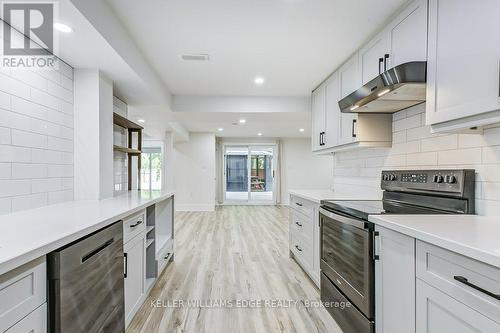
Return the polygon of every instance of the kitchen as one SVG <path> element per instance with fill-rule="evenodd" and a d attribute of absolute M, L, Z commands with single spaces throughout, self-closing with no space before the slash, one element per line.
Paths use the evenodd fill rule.
<path fill-rule="evenodd" d="M 40 2 L 18 1 L 2 3 L 2 63 L 0 87 L 0 332 L 180 332 L 500 332 L 500 225 L 496 218 L 500 212 L 500 41 L 494 37 L 500 26 L 498 0 L 329 1 L 202 1 L 63 0 Z"/>

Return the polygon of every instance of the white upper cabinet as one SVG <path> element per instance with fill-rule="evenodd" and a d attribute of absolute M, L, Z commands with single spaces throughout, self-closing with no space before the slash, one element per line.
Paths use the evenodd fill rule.
<path fill-rule="evenodd" d="M 312 112 L 312 150 L 315 151 L 319 150 L 323 148 L 323 138 L 325 131 L 325 124 L 326 120 L 325 115 L 326 110 L 325 91 L 325 86 L 323 85 L 314 90 L 312 94 L 311 102 Z"/>
<path fill-rule="evenodd" d="M 326 122 L 324 138 L 324 148 L 330 148 L 338 145 L 339 141 L 339 135 L 340 119 L 339 115 L 340 113 L 340 109 L 338 104 L 339 96 L 339 82 L 338 73 L 336 72 L 329 78 L 325 84 L 326 98 Z"/>
<path fill-rule="evenodd" d="M 411 4 L 402 12 L 398 16 L 388 27 L 388 34 L 390 42 L 390 49 L 387 69 L 405 63 L 415 61 L 427 61 L 427 0 L 418 0 Z"/>
<path fill-rule="evenodd" d="M 342 65 L 338 71 L 340 91 L 340 100 L 356 90 L 361 86 L 361 76 L 359 68 L 359 60 L 358 53 L 355 53 L 348 61 Z M 344 144 L 350 143 L 356 141 L 356 124 L 358 116 L 354 113 L 340 113 L 339 143 Z"/>
<path fill-rule="evenodd" d="M 417 0 L 404 9 L 390 24 L 363 47 L 360 49 L 359 53 L 362 81 L 362 85 L 373 79 L 385 70 L 407 62 L 418 61 L 425 61 L 427 58 L 427 0 Z"/>
<path fill-rule="evenodd" d="M 388 31 L 385 30 L 380 33 L 363 47 L 359 52 L 359 58 L 361 69 L 362 80 L 362 84 L 364 84 L 375 78 L 377 76 L 383 71 L 384 65 L 384 55 L 390 53 L 390 41 Z"/>
<path fill-rule="evenodd" d="M 429 5 L 428 81 L 427 88 L 426 121 L 435 131 L 460 130 L 475 126 L 481 126 L 500 121 L 499 112 L 490 112 L 500 110 L 499 64 L 500 58 L 500 0 L 483 0 L 479 1 L 461 0 L 430 0 Z"/>

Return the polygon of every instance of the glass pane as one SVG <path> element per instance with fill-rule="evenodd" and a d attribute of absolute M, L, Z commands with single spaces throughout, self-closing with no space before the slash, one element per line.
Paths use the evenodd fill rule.
<path fill-rule="evenodd" d="M 161 153 L 152 153 L 151 156 L 151 164 L 150 173 L 151 189 L 154 190 L 161 190 L 161 185 L 162 173 L 161 175 L 162 167 L 162 158 Z"/>
<path fill-rule="evenodd" d="M 251 191 L 250 196 L 250 200 L 257 201 L 272 201 L 273 199 L 273 148 L 271 147 L 253 147 L 250 154 L 251 164 L 250 176 L 251 174 L 250 187 Z"/>
<path fill-rule="evenodd" d="M 161 152 L 152 152 L 144 151 L 141 155 L 141 189 L 146 190 L 161 190 L 162 178 L 162 156 Z"/>
<path fill-rule="evenodd" d="M 150 172 L 151 174 L 150 165 L 150 153 L 144 153 L 144 151 L 141 155 L 141 189 L 144 190 L 149 190 L 150 188 Z"/>
<path fill-rule="evenodd" d="M 248 147 L 226 147 L 225 156 L 226 191 L 226 200 L 231 201 L 244 201 L 248 200 Z"/>

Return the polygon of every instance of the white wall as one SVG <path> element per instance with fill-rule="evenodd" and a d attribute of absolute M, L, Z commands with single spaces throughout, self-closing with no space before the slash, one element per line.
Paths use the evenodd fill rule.
<path fill-rule="evenodd" d="M 1 70 L 0 75 L 0 214 L 29 209 L 73 199 L 73 69 L 60 61 L 58 70 Z"/>
<path fill-rule="evenodd" d="M 298 139 L 289 138 L 281 140 L 282 144 L 281 192 L 282 204 L 289 205 L 289 196 L 288 191 L 291 189 L 331 189 L 333 180 L 332 164 L 332 159 L 330 155 L 314 155 L 311 151 L 311 143 L 310 139 Z"/>
<path fill-rule="evenodd" d="M 215 206 L 215 135 L 211 133 L 191 133 L 189 141 L 176 143 L 174 150 L 175 157 L 173 161 L 174 167 L 175 205 L 177 211 L 213 211 Z"/>
<path fill-rule="evenodd" d="M 78 69 L 74 70 L 75 80 L 74 88 L 75 92 L 75 195 L 76 200 L 103 199 L 113 195 L 113 103 L 112 81 L 108 80 L 98 69 Z"/>
<path fill-rule="evenodd" d="M 382 170 L 399 169 L 441 169 L 472 168 L 476 170 L 476 209 L 478 214 L 483 215 L 498 216 L 500 212 L 500 126 L 484 130 L 484 135 L 474 134 L 431 134 L 429 126 L 425 126 L 425 104 L 424 104 L 393 114 L 393 148 L 377 149 L 336 153 L 334 157 L 334 190 L 342 192 L 352 192 L 362 194 L 371 193 L 381 195 L 380 184 L 380 174 Z"/>

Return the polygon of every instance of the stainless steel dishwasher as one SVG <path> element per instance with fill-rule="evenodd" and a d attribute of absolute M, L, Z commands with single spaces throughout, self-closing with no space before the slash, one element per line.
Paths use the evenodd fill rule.
<path fill-rule="evenodd" d="M 96 332 L 121 333 L 125 332 L 124 305 L 124 256 L 123 249 L 122 222 L 120 221 L 72 243 L 47 255 L 48 272 L 49 333 L 92 333 Z"/>

